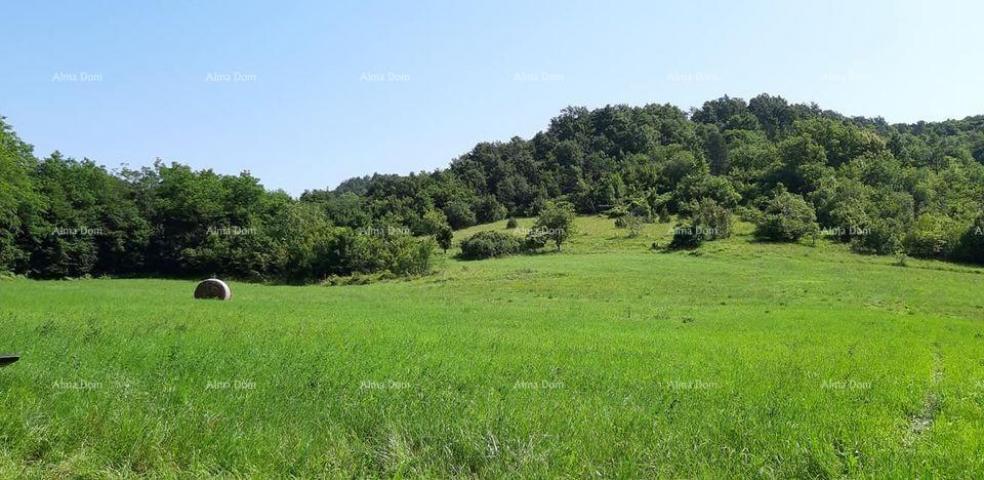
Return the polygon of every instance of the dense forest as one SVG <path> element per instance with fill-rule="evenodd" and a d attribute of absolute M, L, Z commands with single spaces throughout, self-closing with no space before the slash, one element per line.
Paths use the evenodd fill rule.
<path fill-rule="evenodd" d="M 748 101 L 724 96 L 688 112 L 671 105 L 568 107 L 532 138 L 479 144 L 441 170 L 400 175 L 375 175 L 346 180 L 333 190 L 309 190 L 296 199 L 281 191 L 268 191 L 248 173 L 232 176 L 157 161 L 150 169 L 110 171 L 89 160 L 76 161 L 56 152 L 42 160 L 0 119 L 0 270 L 41 278 L 58 278 L 88 275 L 152 275 L 185 276 L 216 274 L 259 280 L 308 281 L 359 273 L 418 274 L 428 271 L 431 252 L 438 246 L 447 249 L 451 230 L 514 216 L 537 216 L 547 206 L 567 205 L 579 214 L 607 214 L 623 225 L 677 217 L 686 232 L 705 232 L 678 243 L 686 247 L 719 237 L 734 214 L 758 225 L 757 236 L 764 241 L 795 241 L 805 236 L 825 236 L 847 244 L 860 253 L 896 254 L 984 264 L 984 115 L 936 123 L 890 124 L 879 118 L 847 117 L 814 105 L 790 104 L 780 97 L 763 94 Z"/>

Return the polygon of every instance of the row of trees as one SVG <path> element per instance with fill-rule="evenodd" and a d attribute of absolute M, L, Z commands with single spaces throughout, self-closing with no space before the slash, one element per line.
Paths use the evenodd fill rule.
<path fill-rule="evenodd" d="M 790 104 L 781 97 L 762 94 L 748 101 L 724 96 L 687 112 L 670 105 L 608 106 L 593 110 L 571 106 L 551 121 L 549 127 L 528 140 L 514 138 L 507 142 L 481 143 L 453 161 L 448 169 L 405 176 L 381 175 L 351 179 L 334 190 L 309 191 L 302 197 L 327 204 L 335 222 L 356 223 L 372 217 L 410 226 L 416 232 L 426 231 L 426 215 L 443 215 L 453 228 L 538 213 L 549 200 L 569 202 L 580 214 L 607 213 L 646 221 L 678 215 L 691 227 L 695 216 L 722 209 L 762 222 L 761 237 L 776 240 L 791 239 L 800 227 L 785 233 L 773 210 L 781 208 L 813 218 L 818 233 L 849 243 L 860 253 L 908 253 L 915 256 L 981 262 L 977 231 L 984 202 L 984 116 L 935 123 L 889 124 L 880 118 L 849 117 L 811 105 Z"/>
<path fill-rule="evenodd" d="M 0 130 L 0 269 L 41 278 L 75 277 L 91 274 L 193 276 L 217 274 L 259 280 L 306 281 L 356 273 L 420 274 L 427 271 L 435 241 L 429 236 L 414 237 L 408 229 L 366 221 L 355 226 L 332 223 L 322 204 L 296 201 L 282 191 L 267 191 L 248 172 L 235 176 L 219 175 L 209 170 L 197 171 L 179 164 L 166 165 L 159 161 L 151 168 L 112 173 L 90 161 L 67 159 L 57 153 L 39 161 L 5 123 Z M 435 232 L 448 227 L 440 217 Z"/>
<path fill-rule="evenodd" d="M 670 105 L 608 106 L 593 110 L 572 106 L 550 121 L 548 128 L 530 138 L 479 144 L 441 170 L 404 175 L 378 175 L 349 179 L 333 190 L 309 190 L 296 200 L 281 192 L 266 191 L 251 175 L 227 176 L 174 164 L 111 173 L 92 162 L 67 159 L 56 153 L 40 161 L 4 122 L 0 126 L 0 269 L 42 277 L 112 274 L 200 275 L 213 273 L 260 278 L 309 279 L 360 272 L 414 273 L 424 270 L 433 241 L 447 251 L 453 230 L 515 216 L 538 215 L 549 202 L 564 203 L 580 214 L 607 213 L 647 221 L 679 215 L 682 230 L 712 232 L 697 240 L 719 238 L 732 211 L 757 222 L 762 239 L 791 240 L 813 228 L 862 252 L 890 253 L 984 263 L 984 116 L 934 123 L 890 124 L 879 118 L 847 117 L 812 105 L 790 104 L 780 97 L 762 94 L 748 101 L 724 96 L 689 112 Z"/>

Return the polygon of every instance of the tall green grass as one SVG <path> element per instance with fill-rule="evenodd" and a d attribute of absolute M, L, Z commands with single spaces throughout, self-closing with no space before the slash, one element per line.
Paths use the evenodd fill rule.
<path fill-rule="evenodd" d="M 901 268 L 889 257 L 859 257 L 834 244 L 762 245 L 743 235 L 689 252 L 649 251 L 652 242 L 668 242 L 669 225 L 650 225 L 635 239 L 600 218 L 580 218 L 579 233 L 562 252 L 475 262 L 441 258 L 439 273 L 416 280 L 344 287 L 291 287 L 234 283 L 231 302 L 194 301 L 192 282 L 152 280 L 0 281 L 0 351 L 21 352 L 22 361 L 0 371 L 0 478 L 498 477 L 829 478 L 971 478 L 984 476 L 984 276 L 979 269 L 916 260 Z"/>

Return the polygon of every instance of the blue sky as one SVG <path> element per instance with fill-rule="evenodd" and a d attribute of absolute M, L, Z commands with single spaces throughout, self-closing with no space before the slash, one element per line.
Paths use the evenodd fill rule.
<path fill-rule="evenodd" d="M 442 167 L 479 141 L 531 136 L 567 105 L 672 103 L 685 109 L 724 94 L 748 98 L 764 91 L 795 101 L 812 101 L 850 115 L 884 116 L 890 122 L 946 119 L 984 113 L 984 56 L 980 34 L 981 2 L 878 1 L 866 2 L 785 1 L 577 2 L 500 1 L 492 2 L 257 2 L 204 0 L 123 2 L 15 2 L 4 5 L 0 76 L 0 113 L 42 157 L 56 149 L 76 158 L 87 157 L 111 167 L 150 165 L 155 157 L 232 174 L 248 169 L 267 186 L 298 194 L 306 189 L 332 187 L 345 178 L 376 172 L 405 173 Z"/>

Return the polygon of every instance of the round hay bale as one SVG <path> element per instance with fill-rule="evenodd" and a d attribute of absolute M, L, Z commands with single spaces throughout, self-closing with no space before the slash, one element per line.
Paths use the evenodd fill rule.
<path fill-rule="evenodd" d="M 198 284 L 193 295 L 197 299 L 212 299 L 227 300 L 231 299 L 231 290 L 226 283 L 218 279 L 212 278 L 202 281 Z"/>

